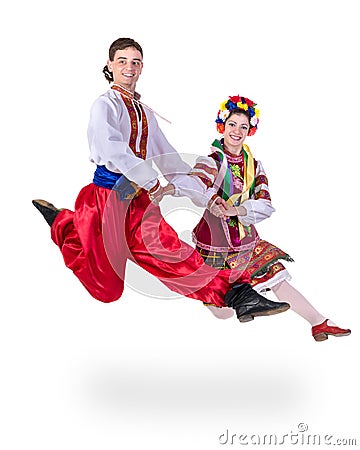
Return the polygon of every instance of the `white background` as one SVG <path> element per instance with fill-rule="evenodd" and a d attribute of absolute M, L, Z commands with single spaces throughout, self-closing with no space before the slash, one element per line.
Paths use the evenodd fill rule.
<path fill-rule="evenodd" d="M 81 2 L 65 0 L 57 3 L 36 0 L 6 5 L 1 14 L 1 114 L 2 196 L 1 247 L 2 251 L 0 332 L 1 344 L 1 448 L 6 449 L 188 449 L 207 450 L 225 447 L 241 447 L 239 443 L 220 445 L 219 436 L 227 431 L 239 435 L 296 433 L 299 422 L 308 424 L 308 434 L 360 440 L 358 428 L 359 365 L 358 220 L 359 85 L 357 1 L 331 1 L 196 1 Z M 197 301 L 181 298 L 166 301 L 147 297 L 128 287 L 121 300 L 107 306 L 92 299 L 64 264 L 58 250 L 50 240 L 49 229 L 31 203 L 32 198 L 46 198 L 58 206 L 72 208 L 79 189 L 92 180 L 93 167 L 88 160 L 86 133 L 90 105 L 108 86 L 101 73 L 111 41 L 124 36 L 138 40 L 144 48 L 144 70 L 137 87 L 144 101 L 172 121 L 172 126 L 159 122 L 171 143 L 182 153 L 205 154 L 216 135 L 214 123 L 219 103 L 229 95 L 240 94 L 256 101 L 262 113 L 258 134 L 247 141 L 257 159 L 261 159 L 269 177 L 273 203 L 278 212 L 257 228 L 262 237 L 282 247 L 297 261 L 289 267 L 295 285 L 327 317 L 354 331 L 350 337 L 317 343 L 312 339 L 309 325 L 292 311 L 270 318 L 260 318 L 249 324 L 217 320 Z M 181 234 L 191 228 L 190 220 L 175 224 Z"/>

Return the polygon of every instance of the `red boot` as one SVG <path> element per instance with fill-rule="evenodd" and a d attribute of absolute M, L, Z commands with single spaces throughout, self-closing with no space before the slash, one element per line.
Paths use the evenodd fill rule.
<path fill-rule="evenodd" d="M 315 340 L 318 341 L 322 341 L 328 339 L 328 335 L 337 336 L 335 337 L 343 336 L 347 336 L 351 334 L 351 330 L 349 329 L 343 329 L 336 326 L 332 326 L 327 324 L 328 320 L 327 318 L 324 322 L 318 325 L 312 327 L 312 334 Z"/>

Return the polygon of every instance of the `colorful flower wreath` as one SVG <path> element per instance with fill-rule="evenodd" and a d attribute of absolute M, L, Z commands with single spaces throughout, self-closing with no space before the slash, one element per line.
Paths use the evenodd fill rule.
<path fill-rule="evenodd" d="M 225 101 L 221 103 L 219 112 L 218 113 L 216 121 L 217 125 L 217 131 L 221 134 L 223 134 L 225 129 L 225 122 L 228 117 L 233 110 L 238 109 L 248 111 L 250 118 L 250 127 L 249 131 L 248 136 L 254 135 L 257 130 L 257 127 L 259 120 L 260 111 L 256 108 L 255 109 L 256 104 L 251 100 L 247 98 L 238 95 L 236 96 L 229 96 L 229 100 L 225 100 Z"/>

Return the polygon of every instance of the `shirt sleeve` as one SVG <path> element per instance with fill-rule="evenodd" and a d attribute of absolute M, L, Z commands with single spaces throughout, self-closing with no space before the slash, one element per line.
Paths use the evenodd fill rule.
<path fill-rule="evenodd" d="M 187 176 L 178 181 L 178 196 L 185 196 L 191 199 L 194 204 L 200 207 L 207 207 L 210 200 L 217 192 L 213 185 L 217 176 L 218 170 L 216 163 L 213 158 L 207 157 L 198 157 L 194 166 L 189 172 Z"/>
<path fill-rule="evenodd" d="M 265 219 L 270 217 L 275 210 L 272 205 L 268 184 L 268 180 L 262 165 L 260 161 L 257 161 L 257 164 L 255 176 L 255 186 L 252 198 L 245 201 L 241 204 L 247 211 L 247 215 L 238 217 L 239 221 L 245 226 L 247 226 L 258 223 Z"/>
<path fill-rule="evenodd" d="M 125 125 L 120 123 L 125 120 L 129 121 L 128 117 L 123 117 L 123 113 L 122 108 L 118 106 L 114 99 L 104 96 L 100 96 L 94 103 L 91 109 L 90 118 L 88 129 L 88 138 L 90 150 L 90 159 L 96 164 L 100 164 L 105 165 L 108 170 L 118 173 L 122 173 L 129 179 L 145 189 L 149 189 L 155 185 L 158 175 L 157 171 L 152 168 L 151 161 L 147 161 L 137 157 L 129 147 L 122 131 Z"/>

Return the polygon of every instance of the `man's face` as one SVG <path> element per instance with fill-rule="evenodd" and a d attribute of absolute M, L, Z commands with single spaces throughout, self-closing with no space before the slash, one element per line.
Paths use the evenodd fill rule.
<path fill-rule="evenodd" d="M 134 91 L 135 89 L 136 83 L 142 71 L 143 66 L 141 53 L 133 47 L 129 47 L 122 50 L 117 50 L 114 56 L 114 60 L 112 61 L 108 60 L 107 64 L 110 71 L 113 73 L 114 83 L 118 84 L 129 90 Z"/>

